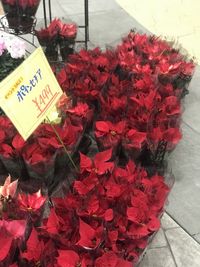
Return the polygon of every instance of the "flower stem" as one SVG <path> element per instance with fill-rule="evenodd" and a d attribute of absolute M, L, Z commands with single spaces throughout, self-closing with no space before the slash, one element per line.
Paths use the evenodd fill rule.
<path fill-rule="evenodd" d="M 55 133 L 57 137 L 65 152 L 73 166 L 76 171 L 78 171 L 77 167 L 74 162 L 71 156 L 67 150 L 67 149 L 58 132 L 54 126 L 51 122 L 47 116 L 47 119 Z"/>

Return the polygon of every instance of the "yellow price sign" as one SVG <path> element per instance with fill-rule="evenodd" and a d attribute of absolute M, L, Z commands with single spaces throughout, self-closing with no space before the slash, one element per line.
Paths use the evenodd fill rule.
<path fill-rule="evenodd" d="M 18 131 L 25 140 L 31 135 L 38 126 L 45 118 L 59 99 L 63 92 L 59 85 L 43 52 L 41 47 L 39 47 L 15 70 L 5 79 L 0 84 L 0 105 L 17 129 Z"/>

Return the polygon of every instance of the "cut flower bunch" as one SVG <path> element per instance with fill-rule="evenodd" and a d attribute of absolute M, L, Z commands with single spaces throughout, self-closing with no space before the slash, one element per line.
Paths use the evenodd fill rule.
<path fill-rule="evenodd" d="M 0 247 L 0 266 L 21 267 L 31 266 L 48 267 L 134 267 L 154 234 L 158 231 L 165 203 L 171 187 L 166 180 L 166 172 L 163 157 L 173 150 L 181 138 L 180 124 L 182 111 L 182 100 L 185 95 L 194 70 L 194 63 L 187 60 L 167 42 L 153 36 L 142 35 L 131 31 L 116 48 L 102 51 L 98 48 L 88 51 L 82 50 L 78 53 L 69 56 L 65 65 L 56 75 L 59 83 L 65 93 L 58 102 L 55 112 L 56 116 L 52 115 L 43 123 L 38 128 L 26 142 L 21 138 L 10 121 L 5 115 L 0 117 L 0 153 L 2 169 L 2 185 L 0 189 L 0 236 L 0 242 L 5 246 Z M 49 36 L 44 29 L 43 36 Z M 14 180 L 7 176 L 8 172 Z"/>

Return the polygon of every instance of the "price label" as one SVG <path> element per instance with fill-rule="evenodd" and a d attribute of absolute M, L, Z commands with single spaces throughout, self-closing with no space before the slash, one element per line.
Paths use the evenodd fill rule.
<path fill-rule="evenodd" d="M 13 123 L 25 141 L 45 118 L 59 99 L 63 92 L 59 85 L 43 52 L 41 47 L 39 47 L 15 70 L 5 79 L 0 84 L 0 106 Z"/>

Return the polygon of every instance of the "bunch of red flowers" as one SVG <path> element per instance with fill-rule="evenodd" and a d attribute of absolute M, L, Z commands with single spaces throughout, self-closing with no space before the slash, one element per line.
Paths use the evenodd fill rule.
<path fill-rule="evenodd" d="M 32 195 L 16 192 L 16 182 L 11 183 L 10 177 L 0 189 L 0 224 L 7 249 L 0 249 L 0 258 L 3 264 L 12 263 L 12 267 L 20 266 L 69 267 L 123 267 L 132 267 L 148 244 L 150 238 L 160 227 L 160 218 L 169 190 L 163 178 L 164 173 L 163 168 L 158 169 L 155 163 L 150 170 L 144 162 L 144 156 L 151 157 L 150 164 L 157 153 L 160 142 L 164 142 L 166 151 L 171 151 L 181 138 L 180 125 L 181 111 L 181 99 L 185 94 L 194 69 L 193 62 L 186 62 L 181 54 L 166 42 L 151 36 L 141 35 L 131 32 L 116 49 L 103 51 L 97 48 L 91 51 L 82 51 L 70 56 L 70 60 L 57 76 L 58 81 L 68 96 L 63 95 L 58 104 L 58 108 L 61 122 L 55 124 L 43 123 L 25 143 L 5 116 L 0 117 L 0 153 L 3 164 L 11 174 L 17 165 L 23 168 L 14 175 L 18 177 L 26 177 L 27 172 L 31 178 L 44 180 L 47 186 L 58 180 L 60 186 L 53 192 L 48 190 L 50 206 L 49 214 L 47 210 L 41 221 L 42 210 L 47 198 L 40 195 L 40 191 Z M 11 228 L 22 224 L 21 231 L 17 233 Z M 50 31 L 54 37 L 57 27 L 53 27 Z M 58 169 L 65 181 L 58 179 Z"/>
<path fill-rule="evenodd" d="M 9 5 L 14 6 L 16 5 L 24 9 L 28 7 L 33 7 L 38 6 L 38 5 L 40 1 L 41 0 L 5 0 L 1 1 Z"/>
<path fill-rule="evenodd" d="M 50 43 L 52 41 L 57 41 L 61 38 L 71 39 L 75 39 L 77 34 L 77 28 L 76 24 L 72 23 L 64 23 L 59 19 L 54 19 L 47 28 L 46 28 L 39 30 L 36 31 L 36 34 L 41 45 L 48 43 L 46 42 Z"/>
<path fill-rule="evenodd" d="M 81 114 L 83 117 L 79 117 L 78 109 L 74 107 L 74 112 L 72 106 L 70 106 L 69 113 L 73 114 L 71 120 L 69 115 L 67 119 L 66 117 L 67 113 L 65 109 L 63 111 L 64 106 L 62 106 L 60 101 L 60 115 L 62 119 L 61 123 L 53 125 L 49 123 L 45 123 L 41 124 L 29 139 L 25 142 L 17 132 L 14 126 L 6 116 L 0 116 L 0 158 L 8 173 L 12 174 L 15 178 L 22 177 L 27 177 L 39 180 L 49 186 L 55 179 L 57 168 L 57 163 L 61 159 L 66 157 L 66 152 L 64 151 L 64 147 L 72 157 L 76 151 L 84 130 L 84 125 L 88 122 L 84 119 L 84 110 Z M 63 167 L 65 171 L 68 163 L 63 161 L 63 164 L 59 164 L 59 168 Z M 88 106 L 88 113 L 90 111 Z"/>
<path fill-rule="evenodd" d="M 63 70 L 58 74 L 58 79 L 64 91 L 72 95 L 75 99 L 78 98 L 96 107 L 97 114 L 95 128 L 95 136 L 100 149 L 106 149 L 114 146 L 118 151 L 120 147 L 136 159 L 145 151 L 151 151 L 154 155 L 160 142 L 164 140 L 167 144 L 167 151 L 171 151 L 181 138 L 180 123 L 181 111 L 181 99 L 186 94 L 188 85 L 194 70 L 194 66 L 193 62 L 187 62 L 181 54 L 165 41 L 159 39 L 153 36 L 142 35 L 131 32 L 116 49 L 103 51 L 97 48 L 91 51 L 81 51 L 77 54 L 70 56 L 70 59 Z"/>
<path fill-rule="evenodd" d="M 58 47 L 59 47 L 61 55 L 64 61 L 65 61 L 68 55 L 73 53 L 74 49 L 75 41 L 77 33 L 77 25 L 73 23 L 64 23 L 59 19 L 54 19 L 47 28 L 46 28 L 36 31 L 36 36 L 38 37 L 39 43 L 43 46 L 45 54 L 49 60 L 52 60 L 52 55 L 55 62 L 58 58 L 58 50 L 57 52 Z"/>
<path fill-rule="evenodd" d="M 16 255 L 18 255 L 19 251 L 23 251 L 25 247 L 26 242 L 29 237 L 32 227 L 36 226 L 41 219 L 41 216 L 43 212 L 45 203 L 46 201 L 46 197 L 42 196 L 40 191 L 37 192 L 31 195 L 26 194 L 17 190 L 18 184 L 18 180 L 11 182 L 11 178 L 9 175 L 5 180 L 4 185 L 0 187 L 0 240 L 1 244 L 0 253 L 0 266 L 19 266 L 14 263 L 16 262 L 18 260 Z"/>
<path fill-rule="evenodd" d="M 9 176 L 0 190 L 1 200 L 1 217 L 0 222 L 1 236 L 5 231 L 4 248 L 0 248 L 1 263 L 7 262 L 12 263 L 16 262 L 14 266 L 49 266 L 62 267 L 66 266 L 105 267 L 133 266 L 133 262 L 137 262 L 139 256 L 147 245 L 149 237 L 160 228 L 159 217 L 162 213 L 164 204 L 169 191 L 168 187 L 164 182 L 164 178 L 156 174 L 150 178 L 144 169 L 137 168 L 133 162 L 129 161 L 126 166 L 120 167 L 111 159 L 113 151 L 108 150 L 96 154 L 92 159 L 80 153 L 80 169 L 77 180 L 73 183 L 71 191 L 63 198 L 51 198 L 52 206 L 48 216 L 39 222 L 44 205 L 47 199 L 38 192 L 32 195 L 21 193 L 16 193 L 17 181 L 12 182 Z M 16 249 L 20 251 L 18 257 L 14 257 Z"/>

